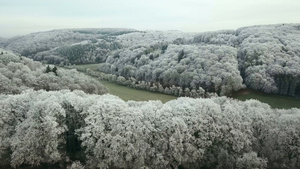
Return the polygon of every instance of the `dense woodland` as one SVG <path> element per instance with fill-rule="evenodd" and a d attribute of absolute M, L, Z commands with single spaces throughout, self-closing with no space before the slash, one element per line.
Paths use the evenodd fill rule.
<path fill-rule="evenodd" d="M 268 93 L 274 93 L 293 96 L 300 96 L 300 24 L 281 24 L 275 25 L 245 27 L 235 30 L 226 30 L 213 32 L 195 33 L 185 33 L 178 31 L 140 31 L 129 29 L 69 29 L 35 33 L 6 40 L 2 47 L 17 52 L 23 55 L 45 63 L 65 65 L 74 64 L 101 63 L 98 71 L 123 77 L 127 79 L 132 78 L 151 83 L 158 83 L 165 88 L 175 86 L 190 90 L 196 90 L 200 87 L 209 92 L 215 92 L 220 95 L 228 95 L 246 86 L 250 88 Z"/>
<path fill-rule="evenodd" d="M 129 85 L 128 80 L 132 81 L 132 86 L 147 85 L 157 85 L 158 90 L 183 92 L 186 96 L 194 91 L 203 97 L 205 93 L 215 92 L 219 95 L 228 95 L 246 86 L 257 90 L 294 96 L 299 94 L 300 56 L 300 26 L 295 24 L 286 25 L 257 26 L 241 28 L 235 31 L 208 32 L 199 34 L 185 33 L 174 31 L 148 31 L 144 32 L 128 29 L 71 29 L 37 33 L 3 40 L 1 44 L 4 49 L 0 50 L 0 168 L 55 168 L 86 169 L 105 168 L 109 169 L 124 168 L 188 169 L 192 168 L 207 169 L 300 169 L 300 109 L 273 109 L 268 105 L 255 100 L 239 101 L 230 98 L 213 95 L 209 98 L 192 98 L 182 97 L 164 104 L 160 101 L 137 102 L 133 101 L 126 102 L 115 96 L 107 94 L 107 89 L 94 79 L 76 71 L 62 68 L 52 64 L 67 65 L 77 63 L 101 63 L 99 70 L 105 73 L 107 78 Z M 7 49 L 20 53 L 16 55 Z M 44 64 L 31 59 L 42 61 Z"/>
<path fill-rule="evenodd" d="M 11 165 L 15 167 L 20 167 L 53 164 L 64 168 L 69 163 L 77 160 L 87 168 L 139 168 L 143 167 L 160 169 L 189 168 L 211 169 L 215 168 L 226 169 L 243 168 L 247 169 L 258 168 L 296 169 L 300 167 L 299 145 L 300 127 L 300 109 L 283 110 L 277 109 L 271 109 L 269 105 L 253 100 L 243 102 L 223 97 L 203 99 L 182 98 L 163 104 L 159 101 L 137 102 L 133 101 L 125 102 L 117 97 L 110 95 L 88 95 L 81 91 L 73 91 L 63 90 L 50 92 L 28 90 L 19 95 L 0 95 L 0 128 L 1 165 Z"/>

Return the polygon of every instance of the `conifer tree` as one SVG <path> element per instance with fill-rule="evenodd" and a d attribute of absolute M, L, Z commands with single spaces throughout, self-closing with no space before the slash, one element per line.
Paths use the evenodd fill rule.
<path fill-rule="evenodd" d="M 54 72 L 56 76 L 58 76 L 57 71 L 57 67 L 55 65 L 54 68 L 53 67 L 52 72 Z"/>
<path fill-rule="evenodd" d="M 51 72 L 51 69 L 49 65 L 46 67 L 46 69 L 45 73 L 47 73 Z"/>

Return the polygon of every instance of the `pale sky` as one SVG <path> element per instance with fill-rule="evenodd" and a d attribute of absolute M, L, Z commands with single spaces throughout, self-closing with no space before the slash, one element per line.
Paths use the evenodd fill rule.
<path fill-rule="evenodd" d="M 0 0 L 0 37 L 6 38 L 18 35 L 22 35 L 34 32 L 68 28 L 132 28 L 140 30 L 180 30 L 186 32 L 197 32 L 212 31 L 226 29 L 236 29 L 243 26 L 247 26 L 263 24 L 294 23 L 300 23 L 300 0 L 201 0 Z"/>

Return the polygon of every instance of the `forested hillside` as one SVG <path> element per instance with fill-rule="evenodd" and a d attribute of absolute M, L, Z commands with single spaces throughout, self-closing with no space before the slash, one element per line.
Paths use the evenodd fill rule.
<path fill-rule="evenodd" d="M 18 95 L 0 95 L 0 168 L 6 168 L 10 165 L 19 168 L 38 165 L 42 168 L 52 163 L 55 168 L 64 168 L 74 161 L 80 160 L 86 169 L 91 168 L 143 168 L 172 169 L 176 168 L 227 169 L 245 168 L 270 169 L 296 169 L 300 168 L 299 144 L 300 126 L 300 109 L 281 110 L 272 109 L 267 105 L 254 100 L 243 102 L 223 97 L 208 99 L 200 99 L 182 98 L 163 104 L 159 101 L 139 102 L 130 101 L 126 102 L 112 95 L 88 95 L 81 91 L 34 91 L 30 90 Z M 72 166 L 79 165 L 79 162 L 74 162 Z"/>
<path fill-rule="evenodd" d="M 47 66 L 40 63 L 24 57 L 15 55 L 15 54 L 0 48 L 0 94 L 18 94 L 27 89 L 31 89 L 38 90 L 42 89 L 47 91 L 54 90 L 60 90 L 64 89 L 75 90 L 82 90 L 87 93 L 94 94 L 102 94 L 107 93 L 107 89 L 101 84 L 97 81 L 85 75 L 74 70 L 67 70 L 55 67 L 56 66 Z"/>
<path fill-rule="evenodd" d="M 140 31 L 128 29 L 70 29 L 36 33 L 11 39 L 6 42 L 6 48 L 22 54 L 31 58 L 49 63 L 65 65 L 69 64 L 100 63 L 99 70 L 106 73 L 118 75 L 125 79 L 133 78 L 151 83 L 157 83 L 165 88 L 174 86 L 179 87 L 183 90 L 198 90 L 200 86 L 208 92 L 215 92 L 220 95 L 228 95 L 246 86 L 250 88 L 268 93 L 275 93 L 293 96 L 300 96 L 300 24 L 281 24 L 279 25 L 271 25 L 244 27 L 236 30 L 226 30 L 213 32 L 195 33 L 185 33 L 178 31 Z"/>
<path fill-rule="evenodd" d="M 106 73 L 115 74 L 122 76 L 126 78 L 133 77 L 139 80 L 143 80 L 154 83 L 158 82 L 165 86 L 171 87 L 172 85 L 179 86 L 183 88 L 198 89 L 200 86 L 209 92 L 216 92 L 221 95 L 228 95 L 233 92 L 243 88 L 243 80 L 238 69 L 238 63 L 236 57 L 236 49 L 228 46 L 204 45 L 179 45 L 169 44 L 165 52 L 162 53 L 161 49 L 139 47 L 129 48 L 123 51 L 114 53 L 106 59 L 106 63 L 100 66 L 99 70 Z M 145 50 L 152 50 L 153 52 L 145 54 Z"/>
<path fill-rule="evenodd" d="M 20 36 L 13 38 L 9 39 L 5 45 L 6 49 L 14 51 L 21 54 L 23 56 L 29 57 L 39 61 L 44 60 L 51 64 L 53 63 L 58 64 L 61 62 L 68 63 L 93 63 L 101 60 L 102 55 L 106 55 L 110 48 L 114 50 L 119 48 L 119 44 L 113 40 L 116 36 L 136 31 L 132 29 L 90 29 L 71 29 L 55 30 L 47 32 L 42 32 L 34 33 L 24 36 Z"/>

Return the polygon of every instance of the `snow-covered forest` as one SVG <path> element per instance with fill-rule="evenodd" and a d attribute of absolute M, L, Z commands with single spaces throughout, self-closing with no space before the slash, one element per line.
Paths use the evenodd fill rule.
<path fill-rule="evenodd" d="M 31 89 L 38 90 L 42 89 L 47 91 L 52 90 L 60 90 L 64 89 L 75 90 L 82 90 L 87 93 L 94 94 L 102 94 L 107 93 L 107 89 L 98 81 L 91 78 L 83 74 L 78 72 L 74 69 L 72 70 L 68 70 L 44 65 L 39 62 L 34 61 L 25 57 L 15 55 L 14 53 L 0 49 L 0 94 L 18 94 L 27 89 Z"/>
<path fill-rule="evenodd" d="M 144 167 L 151 168 L 215 168 L 223 169 L 246 168 L 285 168 L 296 169 L 300 167 L 299 145 L 300 117 L 300 109 L 283 110 L 277 109 L 272 109 L 267 105 L 254 100 L 243 102 L 224 97 L 205 99 L 182 98 L 163 104 L 159 101 L 138 102 L 132 101 L 125 102 L 117 97 L 110 95 L 90 95 L 80 91 L 63 90 L 49 92 L 28 90 L 18 95 L 1 95 L 0 100 L 0 141 L 1 166 L 10 165 L 14 167 L 23 167 L 29 165 L 58 164 L 64 166 L 71 161 L 79 160 L 87 168 L 140 168 Z"/>
<path fill-rule="evenodd" d="M 46 60 L 50 64 L 58 64 L 62 62 L 65 64 L 72 63 L 92 63 L 102 61 L 102 55 L 106 55 L 110 50 L 115 50 L 121 47 L 115 40 L 114 42 L 115 37 L 127 33 L 134 32 L 137 30 L 127 29 L 66 29 L 64 30 L 55 30 L 47 32 L 42 32 L 34 33 L 27 35 L 23 36 L 19 36 L 6 40 L 4 45 L 3 45 L 6 49 L 14 51 L 21 54 L 23 56 L 29 57 L 39 61 Z"/>
<path fill-rule="evenodd" d="M 300 109 L 273 109 L 268 105 L 255 100 L 239 101 L 225 96 L 246 87 L 266 92 L 294 96 L 300 96 L 300 24 L 274 25 L 245 27 L 235 30 L 199 33 L 185 33 L 178 31 L 141 31 L 130 29 L 68 29 L 34 33 L 9 39 L 0 39 L 0 113 L 0 168 L 25 168 L 40 167 L 80 169 L 106 168 L 111 169 L 138 169 L 142 168 L 169 169 L 188 169 L 192 168 L 207 169 L 300 169 Z M 160 101 L 137 102 L 133 101 L 124 101 L 116 96 L 107 94 L 107 89 L 98 81 L 73 69 L 69 70 L 59 66 L 99 62 L 98 70 L 104 73 L 103 77 L 133 87 L 183 96 L 210 96 L 210 98 L 192 98 L 182 97 L 164 104 Z M 87 70 L 87 74 L 96 74 L 95 70 Z"/>
<path fill-rule="evenodd" d="M 90 63 L 101 63 L 99 70 L 106 73 L 124 77 L 125 79 L 132 78 L 152 83 L 160 83 L 164 88 L 174 86 L 190 90 L 197 90 L 200 86 L 208 92 L 215 92 L 220 95 L 228 95 L 246 86 L 250 88 L 268 93 L 275 93 L 293 96 L 300 94 L 300 24 L 282 24 L 278 25 L 272 25 L 245 27 L 234 30 L 226 30 L 213 32 L 195 33 L 185 33 L 178 31 L 141 31 L 130 29 L 69 29 L 35 33 L 6 40 L 2 47 L 17 52 L 23 55 L 45 63 L 62 65 Z"/>

